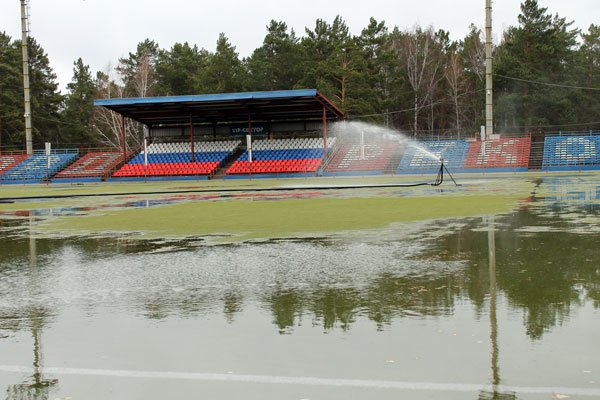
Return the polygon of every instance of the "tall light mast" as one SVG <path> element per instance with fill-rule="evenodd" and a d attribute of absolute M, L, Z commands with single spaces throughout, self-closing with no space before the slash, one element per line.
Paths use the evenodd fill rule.
<path fill-rule="evenodd" d="M 24 103 L 25 132 L 26 140 L 26 151 L 29 156 L 33 153 L 32 134 L 31 108 L 30 93 L 29 70 L 28 47 L 28 13 L 27 0 L 20 0 L 21 6 L 21 16 L 22 38 L 22 51 L 23 73 Z"/>
<path fill-rule="evenodd" d="M 492 75 L 492 0 L 486 0 L 486 26 L 485 30 L 486 38 L 485 46 L 486 58 L 486 102 L 485 117 L 486 121 L 485 130 L 485 137 L 488 141 L 493 133 L 493 98 Z"/>

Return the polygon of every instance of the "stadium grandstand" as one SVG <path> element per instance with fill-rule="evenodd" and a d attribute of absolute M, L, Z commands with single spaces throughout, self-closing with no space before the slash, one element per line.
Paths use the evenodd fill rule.
<path fill-rule="evenodd" d="M 407 141 L 385 135 L 356 134 L 335 129 L 335 136 L 328 135 L 328 124 L 345 118 L 343 112 L 315 89 L 296 90 L 145 98 L 129 98 L 96 100 L 95 105 L 107 108 L 119 114 L 124 122 L 129 117 L 145 126 L 145 146 L 135 149 L 106 150 L 55 149 L 49 154 L 37 150 L 30 156 L 14 152 L 0 155 L 0 183 L 81 182 L 181 179 L 240 179 L 270 177 L 289 177 L 400 174 L 426 174 L 438 172 L 441 158 L 452 173 L 469 172 L 518 172 L 531 170 L 554 171 L 575 171 L 600 169 L 600 132 L 561 132 L 533 135 L 494 135 L 488 142 L 474 138 L 453 138 L 448 136 Z"/>
<path fill-rule="evenodd" d="M 186 179 L 235 178 L 279 176 L 314 176 L 335 147 L 335 139 L 327 138 L 327 122 L 343 119 L 344 113 L 315 89 L 236 93 L 144 98 L 98 100 L 94 103 L 120 114 L 122 118 L 130 118 L 146 126 L 145 147 L 129 157 L 123 149 L 124 164 L 116 168 L 110 179 L 120 180 L 161 179 Z"/>

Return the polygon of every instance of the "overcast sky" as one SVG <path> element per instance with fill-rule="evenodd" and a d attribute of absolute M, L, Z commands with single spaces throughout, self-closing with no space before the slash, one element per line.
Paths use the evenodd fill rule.
<path fill-rule="evenodd" d="M 106 69 L 109 64 L 115 65 L 118 59 L 135 50 L 137 43 L 147 38 L 153 39 L 163 48 L 169 48 L 176 42 L 190 42 L 213 52 L 219 32 L 224 32 L 243 58 L 262 44 L 268 22 L 272 19 L 284 21 L 301 37 L 305 27 L 313 28 L 317 18 L 331 22 L 336 15 L 342 15 L 353 34 L 358 34 L 368 23 L 370 17 L 385 21 L 389 28 L 396 26 L 402 29 L 411 29 L 415 24 L 448 30 L 454 40 L 466 36 L 470 22 L 482 28 L 485 24 L 485 0 L 294 0 L 259 0 L 255 1 L 223 0 L 30 0 L 31 32 L 47 53 L 63 92 L 72 75 L 73 62 L 80 56 L 94 71 Z M 600 24 L 600 0 L 539 0 L 539 4 L 567 19 L 575 21 L 575 26 L 586 31 L 591 23 Z M 493 2 L 494 36 L 497 42 L 503 30 L 512 25 L 516 25 L 521 0 L 498 0 Z M 0 0 L 0 29 L 14 38 L 20 38 L 20 2 L 16 0 Z"/>

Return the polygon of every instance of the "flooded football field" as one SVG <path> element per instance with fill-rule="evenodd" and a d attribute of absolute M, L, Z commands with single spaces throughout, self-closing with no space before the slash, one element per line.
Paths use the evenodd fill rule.
<path fill-rule="evenodd" d="M 461 187 L 386 189 L 362 189 L 346 192 L 314 189 L 259 194 L 155 194 L 88 199 L 71 202 L 15 202 L 0 208 L 0 398 L 13 399 L 142 399 L 187 398 L 236 399 L 600 399 L 600 184 L 597 173 L 531 177 L 476 177 L 464 179 Z M 349 224 L 293 233 L 293 225 L 281 233 L 263 232 L 260 236 L 229 237 L 221 226 L 219 232 L 143 237 L 133 215 L 119 210 L 167 210 L 171 207 L 246 201 L 270 203 L 324 201 L 318 205 L 355 198 L 418 199 L 444 203 L 459 195 L 504 195 L 520 184 L 527 187 L 508 210 L 459 216 L 393 220 L 385 224 Z M 104 227 L 74 231 L 74 220 L 132 217 L 132 232 L 108 233 Z M 53 229 L 66 226 L 69 234 Z"/>

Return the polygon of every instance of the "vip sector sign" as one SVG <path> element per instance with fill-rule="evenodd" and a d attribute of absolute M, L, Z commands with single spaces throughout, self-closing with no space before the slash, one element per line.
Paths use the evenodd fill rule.
<path fill-rule="evenodd" d="M 256 135 L 267 135 L 267 129 L 266 125 L 262 124 L 255 124 L 257 125 L 252 124 L 251 132 L 248 131 L 248 125 L 234 125 L 230 126 L 230 134 L 233 136 L 245 136 L 249 134 Z"/>

